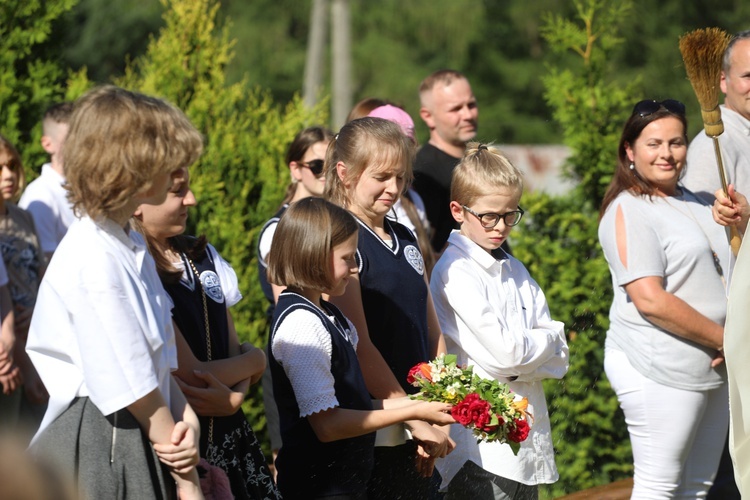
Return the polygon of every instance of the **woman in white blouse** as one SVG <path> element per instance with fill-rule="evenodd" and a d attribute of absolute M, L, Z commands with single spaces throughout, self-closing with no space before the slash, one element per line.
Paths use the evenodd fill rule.
<path fill-rule="evenodd" d="M 632 498 L 704 498 L 715 476 L 728 428 L 728 398 L 722 349 L 726 302 L 724 275 L 729 253 L 724 229 L 712 222 L 710 207 L 679 184 L 687 156 L 685 105 L 675 100 L 655 101 L 647 100 L 637 103 L 621 135 L 616 171 L 604 198 L 598 235 L 610 268 L 614 293 L 605 347 L 605 371 L 623 409 L 633 449 L 635 474 Z"/>

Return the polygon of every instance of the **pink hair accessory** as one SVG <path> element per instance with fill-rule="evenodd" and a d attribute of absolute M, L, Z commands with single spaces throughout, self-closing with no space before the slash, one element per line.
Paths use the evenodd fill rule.
<path fill-rule="evenodd" d="M 370 112 L 368 116 L 380 118 L 388 120 L 397 124 L 401 127 L 403 134 L 413 140 L 416 138 L 414 132 L 415 126 L 413 121 L 409 114 L 402 109 L 392 105 L 385 105 L 377 108 Z"/>

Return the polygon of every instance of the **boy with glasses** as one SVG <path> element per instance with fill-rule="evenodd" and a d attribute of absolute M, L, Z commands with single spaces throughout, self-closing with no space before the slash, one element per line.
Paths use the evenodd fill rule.
<path fill-rule="evenodd" d="M 471 143 L 452 175 L 450 211 L 460 228 L 449 235 L 447 247 L 432 273 L 430 287 L 448 352 L 457 354 L 460 366 L 473 365 L 475 373 L 484 378 L 494 378 L 508 385 L 513 392 L 528 399 L 533 422 L 529 435 L 515 456 L 509 445 L 496 442 L 477 442 L 471 431 L 459 426 L 451 426 L 451 438 L 457 443 L 454 452 L 437 463 L 447 492 L 446 499 L 538 499 L 538 484 L 555 482 L 558 478 L 554 458 L 549 417 L 541 380 L 547 378 L 561 378 L 568 370 L 568 349 L 562 323 L 551 319 L 544 295 L 521 262 L 506 253 L 501 247 L 513 227 L 519 223 L 524 213 L 518 204 L 523 188 L 522 175 L 496 147 Z"/>

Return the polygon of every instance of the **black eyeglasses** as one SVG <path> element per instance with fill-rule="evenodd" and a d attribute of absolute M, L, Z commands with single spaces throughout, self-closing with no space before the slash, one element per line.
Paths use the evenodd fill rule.
<path fill-rule="evenodd" d="M 525 211 L 519 206 L 517 210 L 507 212 L 502 214 L 496 213 L 484 213 L 480 214 L 476 212 L 464 205 L 461 207 L 478 218 L 483 228 L 490 229 L 495 227 L 499 222 L 502 217 L 506 226 L 514 226 L 519 223 Z"/>
<path fill-rule="evenodd" d="M 637 114 L 641 117 L 646 117 L 656 112 L 662 107 L 672 113 L 679 115 L 684 116 L 686 112 L 686 107 L 682 102 L 672 99 L 667 99 L 662 101 L 650 100 L 642 100 L 635 105 L 633 109 L 633 115 Z"/>
<path fill-rule="evenodd" d="M 308 162 L 304 162 L 298 161 L 297 163 L 302 166 L 309 169 L 314 176 L 318 177 L 322 174 L 324 165 L 324 160 L 320 159 L 315 159 Z"/>

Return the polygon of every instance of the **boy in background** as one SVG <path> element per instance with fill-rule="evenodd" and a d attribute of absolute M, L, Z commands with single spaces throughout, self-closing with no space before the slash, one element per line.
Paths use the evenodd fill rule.
<path fill-rule="evenodd" d="M 50 162 L 43 165 L 40 176 L 28 185 L 19 202 L 19 206 L 31 213 L 38 233 L 42 251 L 49 260 L 75 217 L 64 186 L 65 178 L 61 149 L 68 131 L 69 122 L 73 109 L 73 103 L 63 101 L 48 108 L 43 117 L 43 132 L 41 143 L 46 152 L 50 155 Z"/>

